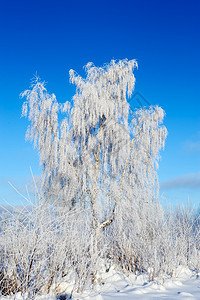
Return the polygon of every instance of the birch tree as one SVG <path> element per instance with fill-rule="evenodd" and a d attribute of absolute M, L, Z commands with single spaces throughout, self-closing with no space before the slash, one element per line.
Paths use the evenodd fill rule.
<path fill-rule="evenodd" d="M 131 227 L 133 214 L 137 213 L 140 220 L 144 219 L 151 214 L 151 208 L 158 198 L 158 183 L 156 170 L 158 166 L 159 152 L 164 146 L 167 131 L 163 125 L 164 111 L 159 107 L 142 108 L 134 111 L 130 110 L 128 99 L 133 93 L 135 82 L 134 70 L 137 66 L 136 60 L 126 60 L 113 61 L 101 68 L 96 67 L 90 62 L 85 67 L 86 75 L 85 79 L 70 69 L 70 82 L 76 85 L 76 92 L 73 98 L 73 106 L 68 101 L 62 105 L 58 103 L 54 94 L 50 95 L 41 81 L 37 79 L 30 90 L 25 91 L 22 95 L 26 100 L 23 105 L 22 115 L 28 117 L 30 124 L 27 134 L 27 138 L 33 141 L 40 154 L 40 162 L 43 171 L 42 180 L 42 187 L 46 201 L 66 206 L 69 210 L 82 207 L 89 216 L 92 240 L 91 245 L 91 255 L 98 252 L 99 244 L 103 234 L 115 221 L 115 236 L 120 232 L 124 231 L 126 238 Z M 63 113 L 63 120 L 58 123 L 58 113 Z"/>

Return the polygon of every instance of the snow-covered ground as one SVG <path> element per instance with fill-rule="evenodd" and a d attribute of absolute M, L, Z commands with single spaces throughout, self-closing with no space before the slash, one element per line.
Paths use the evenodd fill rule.
<path fill-rule="evenodd" d="M 167 279 L 163 283 L 159 282 L 148 282 L 148 278 L 142 275 L 138 276 L 129 276 L 128 278 L 111 268 L 111 270 L 107 273 L 102 276 L 102 282 L 105 284 L 101 284 L 96 290 L 91 292 L 87 291 L 81 294 L 73 294 L 72 299 L 83 300 L 85 299 L 90 300 L 94 299 L 99 300 L 110 300 L 114 298 L 119 299 L 117 300 L 130 299 L 139 300 L 143 299 L 147 300 L 152 299 L 167 299 L 171 300 L 176 299 L 200 299 L 200 279 L 196 279 L 196 274 L 186 269 L 181 268 L 177 271 L 176 278 Z M 68 286 L 67 292 L 61 295 L 56 297 L 53 295 L 45 295 L 36 297 L 35 300 L 61 300 L 70 299 L 68 295 L 70 295 L 70 290 L 72 290 L 73 286 Z M 0 297 L 0 300 L 23 300 L 27 299 L 19 294 L 11 297 Z M 64 285 L 59 288 L 63 290 L 66 287 Z"/>
<path fill-rule="evenodd" d="M 109 300 L 115 298 L 119 300 L 126 299 L 132 299 L 137 300 L 146 299 L 144 300 L 153 299 L 184 299 L 200 299 L 200 279 L 196 279 L 196 274 L 194 274 L 190 271 L 185 269 L 180 268 L 177 273 L 177 278 L 173 279 L 167 279 L 163 284 L 158 282 L 148 282 L 147 278 L 141 275 L 137 277 L 133 276 L 133 277 L 126 278 L 119 273 L 115 272 L 112 274 L 108 274 L 107 276 L 105 285 L 99 289 L 99 293 L 95 295 L 91 295 L 87 297 L 76 297 L 82 299 L 86 299 Z"/>

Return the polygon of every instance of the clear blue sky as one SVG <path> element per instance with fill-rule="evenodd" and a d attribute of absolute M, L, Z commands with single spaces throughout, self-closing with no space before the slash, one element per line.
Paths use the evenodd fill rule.
<path fill-rule="evenodd" d="M 40 77 L 47 82 L 47 91 L 55 93 L 59 102 L 70 100 L 74 92 L 74 87 L 70 85 L 68 73 L 71 68 L 84 76 L 83 66 L 91 60 L 95 65 L 100 66 L 112 59 L 134 58 L 138 61 L 139 69 L 135 72 L 136 80 L 135 90 L 140 92 L 152 104 L 159 104 L 166 112 L 165 124 L 169 132 L 165 150 L 162 154 L 159 172 L 162 198 L 166 198 L 173 203 L 186 201 L 187 197 L 198 205 L 200 198 L 200 59 L 200 0 L 194 0 L 172 0 L 162 1 L 158 0 L 90 1 L 10 1 L 0 1 L 0 132 L 0 204 L 5 199 L 14 203 L 19 200 L 7 182 L 10 181 L 21 190 L 24 184 L 30 182 L 30 173 L 29 166 L 31 166 L 34 174 L 38 175 L 40 171 L 38 165 L 38 154 L 24 138 L 28 122 L 24 119 L 20 119 L 22 100 L 18 98 L 20 93 L 29 87 L 30 81 L 37 71 Z"/>

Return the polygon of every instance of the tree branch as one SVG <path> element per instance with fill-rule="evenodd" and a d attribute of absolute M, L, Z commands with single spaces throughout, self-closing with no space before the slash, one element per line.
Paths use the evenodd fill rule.
<path fill-rule="evenodd" d="M 119 191 L 121 193 L 122 186 L 125 178 L 125 174 L 128 163 L 128 162 L 130 155 L 134 142 L 135 141 L 137 136 L 139 135 L 142 130 L 142 127 L 132 140 L 129 148 L 129 152 L 127 156 L 123 170 L 122 177 L 120 184 Z"/>

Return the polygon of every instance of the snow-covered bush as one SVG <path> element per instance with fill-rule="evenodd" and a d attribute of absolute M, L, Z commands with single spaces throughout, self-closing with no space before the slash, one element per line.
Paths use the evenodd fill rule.
<path fill-rule="evenodd" d="M 90 246 L 90 229 L 88 225 L 88 217 L 81 208 L 77 209 L 72 209 L 70 212 L 63 207 L 51 206 L 39 197 L 39 202 L 35 204 L 30 202 L 32 204 L 19 209 L 17 208 L 11 211 L 6 209 L 7 213 L 2 216 L 1 226 L 0 247 L 1 254 L 0 289 L 2 295 L 11 295 L 19 292 L 25 295 L 26 299 L 35 299 L 35 294 L 54 292 L 55 294 L 61 292 L 59 287 L 62 281 L 69 281 L 72 285 L 72 289 L 77 290 L 83 289 L 88 279 L 95 267 L 96 262 L 94 258 L 87 254 Z"/>
<path fill-rule="evenodd" d="M 124 214 L 124 219 L 128 222 L 123 231 L 114 220 L 111 226 L 106 226 L 103 231 L 96 252 L 91 253 L 93 234 L 90 224 L 90 217 L 86 210 L 81 208 L 74 208 L 69 211 L 65 207 L 48 204 L 39 196 L 39 202 L 20 208 L 16 208 L 12 211 L 8 210 L 1 217 L 0 254 L 1 252 L 0 289 L 2 295 L 11 295 L 19 292 L 23 294 L 26 299 L 35 299 L 36 294 L 53 292 L 55 294 L 63 293 L 62 284 L 68 287 L 68 292 L 72 293 L 95 285 L 95 283 L 101 284 L 99 273 L 103 269 L 105 273 L 111 266 L 127 275 L 131 273 L 137 276 L 142 273 L 149 275 L 149 280 L 163 280 L 170 276 L 175 276 L 180 265 L 196 270 L 198 277 L 199 255 L 199 241 L 200 231 L 198 218 L 190 208 L 163 212 L 159 204 L 153 205 L 148 215 L 138 217 L 139 212 L 135 212 L 130 227 L 128 218 L 128 214 Z"/>

